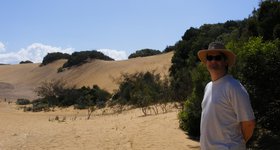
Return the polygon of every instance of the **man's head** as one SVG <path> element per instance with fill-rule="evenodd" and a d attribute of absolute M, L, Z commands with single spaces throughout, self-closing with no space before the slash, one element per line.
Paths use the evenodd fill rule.
<path fill-rule="evenodd" d="M 208 49 L 206 49 L 198 51 L 198 56 L 201 61 L 205 64 L 208 62 L 206 61 L 220 61 L 222 60 L 226 62 L 228 67 L 232 67 L 230 66 L 234 65 L 236 57 L 234 53 L 231 51 L 226 49 L 224 45 L 225 44 L 223 44 L 219 42 L 213 42 L 209 44 Z M 217 54 L 217 57 L 213 57 L 211 56 L 216 56 Z"/>

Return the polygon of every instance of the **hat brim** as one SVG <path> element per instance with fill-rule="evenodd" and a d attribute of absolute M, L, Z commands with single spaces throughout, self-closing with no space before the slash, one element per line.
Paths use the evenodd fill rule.
<path fill-rule="evenodd" d="M 205 65 L 207 60 L 206 59 L 207 53 L 216 52 L 220 52 L 226 55 L 228 64 L 229 67 L 234 65 L 236 60 L 236 56 L 233 52 L 226 49 L 215 49 L 207 50 L 209 49 L 206 49 L 198 51 L 198 56 L 202 63 L 203 62 Z"/>

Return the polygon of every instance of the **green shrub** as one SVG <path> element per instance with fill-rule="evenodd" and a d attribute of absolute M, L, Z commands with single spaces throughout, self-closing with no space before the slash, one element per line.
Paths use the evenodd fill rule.
<path fill-rule="evenodd" d="M 87 51 L 75 52 L 69 57 L 67 62 L 63 64 L 62 68 L 67 68 L 69 67 L 81 65 L 87 62 L 88 62 L 89 59 L 93 59 L 110 60 L 110 61 L 115 59 L 110 58 L 110 57 L 105 55 L 102 53 L 95 50 L 91 50 L 93 51 Z"/>
<path fill-rule="evenodd" d="M 154 104 L 161 103 L 166 103 L 170 100 L 168 95 L 169 93 L 169 87 L 168 80 L 162 80 L 160 79 L 160 75 L 153 72 L 145 72 L 147 73 L 139 72 L 141 73 L 129 74 L 123 74 L 122 77 L 119 82 L 119 88 L 112 98 L 112 100 L 114 104 L 126 105 L 132 105 L 132 106 L 144 108 Z"/>
<path fill-rule="evenodd" d="M 17 99 L 16 104 L 19 105 L 26 105 L 30 104 L 30 100 L 26 99 Z"/>
<path fill-rule="evenodd" d="M 198 67 L 192 70 L 191 75 L 193 84 L 193 88 L 191 96 L 188 98 L 184 105 L 184 106 L 183 110 L 179 113 L 179 124 L 180 128 L 187 132 L 190 136 L 195 137 L 199 137 L 200 135 L 200 125 L 201 113 L 202 109 L 201 108 L 201 104 L 203 97 L 204 93 L 204 89 L 206 85 L 210 80 L 210 78 L 208 72 L 203 64 L 199 64 Z"/>
<path fill-rule="evenodd" d="M 44 57 L 41 65 L 39 66 L 43 66 L 53 62 L 60 59 L 69 59 L 70 57 L 70 55 L 66 53 L 54 52 L 56 53 L 49 53 Z"/>
<path fill-rule="evenodd" d="M 280 113 L 279 108 L 280 104 L 279 100 L 280 94 L 279 95 L 280 87 L 279 89 L 280 79 L 279 81 L 280 73 L 280 59 L 279 61 L 280 53 L 280 41 L 276 40 L 272 42 L 263 42 L 261 37 L 256 38 L 252 38 L 241 47 L 239 51 L 238 56 L 241 60 L 237 64 L 240 70 L 239 78 L 244 84 L 247 90 L 250 95 L 251 101 L 255 114 L 258 119 L 258 124 L 262 124 L 262 127 L 270 130 L 280 135 L 280 122 L 278 118 L 280 117 Z"/>
<path fill-rule="evenodd" d="M 94 101 L 94 105 L 98 107 L 96 108 L 101 108 L 105 107 L 107 101 L 111 98 L 111 94 L 108 92 L 99 88 L 97 85 L 94 85 L 92 89 L 92 92 L 91 92 L 93 96 Z"/>
<path fill-rule="evenodd" d="M 65 107 L 69 106 L 74 105 L 74 108 L 79 109 L 83 109 L 88 108 L 91 106 L 96 106 L 97 108 L 101 108 L 106 106 L 106 102 L 111 98 L 111 94 L 105 90 L 101 89 L 96 85 L 93 86 L 93 88 L 85 87 L 79 88 L 81 89 L 76 89 L 74 85 L 73 87 L 66 86 L 66 82 L 62 80 L 51 80 L 53 81 L 48 81 L 42 82 L 40 86 L 35 89 L 35 91 L 41 98 L 34 101 L 33 104 L 34 111 L 38 111 L 45 110 L 50 107 Z"/>
<path fill-rule="evenodd" d="M 24 61 L 22 61 L 18 64 L 23 64 L 34 63 L 32 61 L 28 60 Z"/>
<path fill-rule="evenodd" d="M 32 111 L 35 112 L 44 111 L 48 111 L 49 109 L 49 107 L 48 100 L 47 100 L 43 98 L 41 99 L 37 99 L 33 101 L 32 102 Z"/>
<path fill-rule="evenodd" d="M 141 49 L 143 50 L 138 50 L 134 53 L 133 53 L 127 57 L 130 58 L 128 59 L 139 57 L 143 57 L 155 55 L 161 54 L 162 53 L 158 50 L 148 49 Z"/>
<path fill-rule="evenodd" d="M 87 87 L 83 87 L 80 89 L 78 89 L 79 93 L 80 93 L 78 98 L 76 100 L 74 107 L 78 109 L 85 109 L 90 107 L 91 106 L 95 106 L 98 108 L 102 108 L 106 106 L 106 102 L 111 98 L 111 94 L 108 92 L 102 89 L 101 89 L 96 85 L 95 85 L 91 88 Z"/>

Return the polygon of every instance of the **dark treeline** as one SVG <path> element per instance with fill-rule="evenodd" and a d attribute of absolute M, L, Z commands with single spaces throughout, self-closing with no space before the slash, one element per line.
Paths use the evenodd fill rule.
<path fill-rule="evenodd" d="M 143 57 L 155 55 L 161 54 L 161 51 L 157 50 L 149 49 L 141 49 L 143 50 L 138 50 L 134 53 L 130 54 L 128 57 L 129 59 L 139 57 Z"/>
<path fill-rule="evenodd" d="M 43 59 L 41 66 L 43 66 L 53 62 L 60 59 L 67 59 L 67 62 L 64 63 L 62 67 L 63 68 L 69 68 L 69 67 L 81 65 L 87 62 L 91 59 L 97 59 L 106 60 L 110 60 L 108 61 L 115 60 L 107 56 L 102 53 L 95 50 L 91 50 L 93 51 L 85 51 L 75 52 L 70 55 L 69 54 L 57 52 L 53 53 L 48 53 Z"/>
<path fill-rule="evenodd" d="M 31 103 L 33 105 L 24 109 L 27 111 L 35 111 L 33 112 L 50 110 L 50 108 L 59 107 L 67 107 L 73 105 L 77 109 L 100 108 L 107 106 L 111 107 L 116 105 L 120 108 L 119 111 L 123 110 L 124 106 L 129 106 L 133 108 L 141 108 L 144 114 L 147 115 L 147 109 L 153 109 L 155 114 L 158 114 L 158 107 L 160 107 L 163 112 L 167 112 L 166 104 L 171 101 L 168 80 L 167 76 L 164 78 L 157 74 L 153 72 L 142 72 L 131 74 L 122 74 L 121 79 L 118 79 L 119 88 L 112 94 L 100 88 L 96 84 L 92 87 L 85 87 L 77 88 L 74 86 L 67 86 L 66 82 L 62 79 L 58 80 L 46 81 L 42 82 L 35 90 L 36 94 L 41 98 L 36 99 L 31 102 L 25 99 L 18 99 L 16 104 L 23 105 Z"/>
<path fill-rule="evenodd" d="M 87 59 L 94 59 L 109 60 L 109 61 L 113 60 L 115 59 L 113 59 L 108 56 L 107 56 L 100 52 L 93 50 L 95 51 L 88 51 L 74 52 L 68 60 L 63 66 L 63 68 L 68 68 L 68 67 L 80 65 L 85 63 L 89 60 Z"/>
<path fill-rule="evenodd" d="M 62 59 L 68 59 L 72 56 L 66 53 L 56 52 L 53 53 L 49 53 L 44 57 L 42 62 L 40 66 L 44 66 L 57 60 Z"/>
<path fill-rule="evenodd" d="M 24 61 L 22 61 L 18 64 L 25 64 L 34 63 L 32 61 L 28 60 Z"/>
<path fill-rule="evenodd" d="M 111 95 L 110 93 L 100 88 L 96 85 L 94 85 L 91 87 L 85 87 L 77 88 L 74 86 L 67 86 L 66 82 L 63 80 L 54 80 L 50 81 L 46 81 L 42 82 L 40 86 L 38 86 L 35 90 L 36 94 L 41 98 L 36 99 L 31 102 L 29 100 L 25 99 L 18 99 L 16 104 L 23 105 L 31 103 L 32 105 L 31 107 L 27 107 L 26 106 L 25 111 L 31 111 L 35 112 L 40 111 L 47 111 L 55 107 L 66 107 L 74 105 L 75 110 L 76 109 L 86 109 L 93 106 L 94 107 L 100 108 L 105 107 L 107 101 L 110 99 Z"/>

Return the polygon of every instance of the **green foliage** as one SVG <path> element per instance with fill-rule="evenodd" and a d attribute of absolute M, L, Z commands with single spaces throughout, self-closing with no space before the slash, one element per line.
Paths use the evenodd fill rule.
<path fill-rule="evenodd" d="M 93 88 L 86 87 L 82 87 L 79 91 L 81 93 L 79 99 L 78 97 L 77 101 L 75 105 L 75 108 L 80 108 L 78 109 L 87 108 L 90 106 L 97 106 L 95 107 L 100 108 L 105 107 L 107 101 L 111 98 L 111 94 L 106 91 L 101 89 L 96 85 L 94 85 Z"/>
<path fill-rule="evenodd" d="M 74 107 L 79 109 L 83 109 L 87 108 L 91 106 L 95 106 L 98 108 L 105 107 L 106 103 L 110 98 L 111 94 L 104 90 L 99 88 L 97 85 L 94 85 L 93 88 L 85 87 L 79 88 L 81 89 L 76 89 L 74 85 L 73 87 L 66 86 L 66 82 L 62 80 L 54 80 L 50 81 L 47 81 L 43 82 L 40 86 L 35 89 L 36 94 L 41 97 L 33 102 L 33 110 L 38 111 L 51 107 L 59 106 L 60 107 L 64 107 L 74 105 Z"/>
<path fill-rule="evenodd" d="M 127 57 L 130 58 L 128 59 L 139 57 L 143 57 L 155 55 L 161 54 L 162 53 L 158 50 L 148 49 L 141 49 L 143 50 L 138 50 L 134 53 L 133 53 Z"/>
<path fill-rule="evenodd" d="M 201 103 L 203 98 L 204 92 L 204 88 L 209 80 L 210 80 L 209 75 L 205 67 L 201 64 L 197 66 L 199 67 L 193 69 L 191 73 L 192 80 L 194 89 L 193 90 L 191 95 L 187 100 L 184 105 L 184 106 L 183 110 L 179 113 L 179 118 L 180 128 L 188 132 L 189 135 L 193 137 L 199 137 L 200 133 L 200 128 L 201 108 Z"/>
<path fill-rule="evenodd" d="M 28 60 L 24 61 L 22 61 L 18 64 L 23 64 L 34 63 L 32 61 Z"/>
<path fill-rule="evenodd" d="M 56 53 L 48 53 L 43 59 L 41 66 L 43 66 L 53 62 L 60 59 L 69 59 L 70 57 L 70 55 L 66 53 L 54 52 Z"/>
<path fill-rule="evenodd" d="M 167 46 L 163 51 L 163 53 L 165 53 L 169 52 L 174 51 L 175 47 L 174 49 L 174 46 Z"/>
<path fill-rule="evenodd" d="M 62 72 L 64 69 L 65 68 L 69 68 L 69 67 L 81 65 L 87 62 L 91 59 L 111 60 L 113 60 L 113 59 L 107 56 L 102 53 L 95 50 L 91 50 L 93 51 L 87 51 L 75 52 L 71 55 L 64 53 L 57 52 L 55 53 L 48 53 L 43 59 L 43 61 L 41 65 L 39 66 L 43 66 L 53 62 L 60 59 L 67 59 L 67 62 L 64 63 L 62 67 L 58 68 L 58 72 Z"/>
<path fill-rule="evenodd" d="M 30 100 L 26 99 L 17 99 L 16 104 L 19 105 L 25 105 L 30 104 Z"/>
<path fill-rule="evenodd" d="M 58 80 L 44 81 L 40 84 L 42 85 L 38 87 L 35 89 L 35 93 L 36 92 L 38 96 L 43 97 L 58 97 L 61 92 L 62 94 L 62 92 L 66 87 L 66 82 L 62 79 L 63 80 Z"/>
<path fill-rule="evenodd" d="M 252 103 L 255 109 L 257 118 L 259 122 L 263 127 L 272 131 L 280 136 L 280 123 L 279 119 L 280 117 L 280 113 L 279 109 L 280 103 L 279 99 L 280 95 L 279 90 L 280 92 L 280 71 L 279 73 L 280 67 L 280 43 L 278 39 L 273 42 L 262 42 L 262 38 L 252 38 L 246 43 L 245 43 L 239 54 L 242 59 L 242 65 L 241 70 L 242 74 L 241 78 L 248 90 L 251 95 Z"/>
<path fill-rule="evenodd" d="M 278 39 L 276 38 L 280 39 L 280 24 L 278 24 L 274 27 L 273 32 L 273 38 L 276 39 Z"/>
<path fill-rule="evenodd" d="M 182 101 L 186 100 L 188 96 L 192 93 L 193 86 L 192 83 L 190 70 L 196 67 L 198 63 L 197 54 L 198 50 L 203 49 L 207 49 L 209 43 L 213 41 L 218 41 L 229 40 L 229 38 L 234 37 L 236 38 L 237 34 L 237 29 L 240 22 L 234 21 L 229 21 L 225 24 L 206 24 L 198 28 L 191 28 L 186 31 L 181 41 L 177 42 L 174 47 L 175 47 L 175 51 L 174 55 L 172 59 L 172 65 L 170 69 L 171 86 L 173 93 L 173 98 L 178 101 Z M 230 35 L 234 32 L 234 36 Z"/>
<path fill-rule="evenodd" d="M 260 149 L 262 147 L 266 147 L 269 149 L 268 147 L 273 147 L 277 146 L 277 143 L 271 144 L 273 143 L 268 144 L 265 139 L 268 138 L 275 139 L 277 136 L 279 141 L 280 133 L 280 120 L 279 122 L 280 113 L 279 109 L 280 103 L 279 99 L 280 95 L 278 91 L 280 90 L 279 88 L 280 80 L 279 81 L 280 73 L 279 74 L 280 67 L 280 63 L 279 59 L 280 55 L 280 43 L 278 39 L 271 41 L 265 41 L 260 37 L 252 37 L 246 42 L 241 42 L 234 44 L 229 42 L 228 46 L 236 50 L 237 58 L 237 63 L 233 73 L 237 76 L 246 88 L 250 96 L 251 101 L 255 114 L 257 121 L 257 128 L 253 137 L 252 142 L 249 146 L 253 148 Z M 278 145 L 279 148 L 279 142 Z"/>
<path fill-rule="evenodd" d="M 34 112 L 44 111 L 48 111 L 49 109 L 49 107 L 48 100 L 47 100 L 43 98 L 39 99 L 37 99 L 33 101 L 32 102 L 32 108 L 30 110 Z"/>
<path fill-rule="evenodd" d="M 132 105 L 137 107 L 141 107 L 141 108 L 158 103 L 165 103 L 169 100 L 169 94 L 170 94 L 169 90 L 168 81 L 167 79 L 163 80 L 160 79 L 160 75 L 153 72 L 148 72 L 144 73 L 140 72 L 142 73 L 137 73 L 129 75 L 130 74 L 123 74 L 120 82 L 119 83 L 119 89 L 114 95 L 112 99 L 115 104 L 126 105 Z"/>
<path fill-rule="evenodd" d="M 108 60 L 113 60 L 113 59 L 107 56 L 102 53 L 95 50 L 91 50 L 93 51 L 87 51 L 75 52 L 69 57 L 67 62 L 64 65 L 63 63 L 63 68 L 67 68 L 69 67 L 81 65 L 87 62 L 91 59 L 95 59 Z"/>
<path fill-rule="evenodd" d="M 264 40 L 272 40 L 273 38 L 273 32 L 275 27 L 279 24 L 280 24 L 280 2 L 276 0 L 265 0 L 267 1 L 263 1 L 260 5 L 260 7 L 257 13 L 258 17 L 257 16 L 258 23 L 258 27 L 260 35 L 261 36 L 263 36 Z"/>

